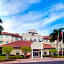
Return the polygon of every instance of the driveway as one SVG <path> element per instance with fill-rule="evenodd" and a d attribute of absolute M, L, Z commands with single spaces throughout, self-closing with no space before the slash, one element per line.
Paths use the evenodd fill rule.
<path fill-rule="evenodd" d="M 2 62 L 0 64 L 64 64 L 64 58 L 41 58 L 43 59 L 37 58 L 33 58 L 35 59 L 18 59 L 15 61 Z"/>

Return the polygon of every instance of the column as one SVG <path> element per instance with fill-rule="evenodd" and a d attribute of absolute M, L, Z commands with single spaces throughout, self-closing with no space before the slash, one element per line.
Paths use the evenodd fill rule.
<path fill-rule="evenodd" d="M 32 50 L 32 60 L 33 58 L 33 48 Z"/>
<path fill-rule="evenodd" d="M 41 60 L 42 58 L 42 48 L 41 50 Z"/>

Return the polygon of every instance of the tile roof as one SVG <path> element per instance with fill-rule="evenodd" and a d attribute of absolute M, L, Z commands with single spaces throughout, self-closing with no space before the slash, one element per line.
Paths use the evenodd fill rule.
<path fill-rule="evenodd" d="M 44 39 L 50 39 L 52 37 L 48 36 L 43 36 Z"/>
<path fill-rule="evenodd" d="M 17 37 L 23 37 L 17 33 L 14 33 L 2 32 L 2 35 L 9 35 Z"/>
<path fill-rule="evenodd" d="M 31 47 L 31 45 L 33 42 L 32 41 L 28 41 L 18 40 L 19 41 L 15 41 L 7 44 L 1 45 L 0 46 L 1 47 L 5 46 L 18 47 L 25 47 L 23 46 Z M 52 46 L 48 44 L 44 44 L 43 47 L 45 49 L 55 48 L 53 47 Z"/>
<path fill-rule="evenodd" d="M 2 47 L 5 46 L 17 47 L 25 47 L 23 46 L 31 47 L 31 45 L 33 42 L 32 41 L 28 41 L 18 40 L 19 41 L 15 41 L 7 44 L 2 45 Z"/>
<path fill-rule="evenodd" d="M 56 47 L 52 47 L 52 46 L 48 44 L 44 44 L 43 47 L 45 49 L 55 48 Z"/>

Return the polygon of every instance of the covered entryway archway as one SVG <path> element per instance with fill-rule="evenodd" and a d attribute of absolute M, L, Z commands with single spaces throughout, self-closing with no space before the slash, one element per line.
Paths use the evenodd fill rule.
<path fill-rule="evenodd" d="M 34 42 L 31 44 L 32 54 L 32 58 L 37 58 L 38 57 L 39 59 L 39 56 L 42 60 L 42 54 L 43 56 L 42 52 L 43 54 L 42 50 L 43 52 L 43 44 L 40 42 Z"/>

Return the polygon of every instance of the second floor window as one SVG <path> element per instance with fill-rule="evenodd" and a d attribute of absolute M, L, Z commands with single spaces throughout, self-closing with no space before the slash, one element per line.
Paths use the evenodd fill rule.
<path fill-rule="evenodd" d="M 18 37 L 16 37 L 16 40 L 18 40 Z"/>
<path fill-rule="evenodd" d="M 30 41 L 32 41 L 32 38 L 30 38 Z"/>
<path fill-rule="evenodd" d="M 3 35 L 0 35 L 0 38 L 3 38 Z"/>
<path fill-rule="evenodd" d="M 34 42 L 36 42 L 36 39 L 34 39 Z"/>
<path fill-rule="evenodd" d="M 47 38 L 46 41 L 47 42 L 48 42 Z"/>
<path fill-rule="evenodd" d="M 8 35 L 6 35 L 6 38 L 8 38 Z"/>
<path fill-rule="evenodd" d="M 4 43 L 2 42 L 4 41 L 0 41 L 0 44 Z"/>
<path fill-rule="evenodd" d="M 6 45 L 8 42 L 9 41 L 6 41 Z"/>
<path fill-rule="evenodd" d="M 28 39 L 25 38 L 24 40 L 26 41 Z"/>

